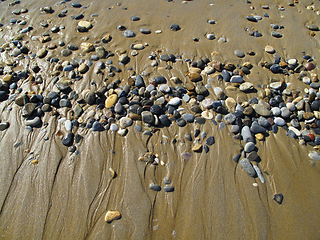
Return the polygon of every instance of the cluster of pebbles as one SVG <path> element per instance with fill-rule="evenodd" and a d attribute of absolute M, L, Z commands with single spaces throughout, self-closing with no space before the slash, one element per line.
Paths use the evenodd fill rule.
<path fill-rule="evenodd" d="M 182 128 L 188 124 L 203 125 L 210 121 L 217 125 L 220 130 L 227 126 L 235 138 L 243 141 L 244 145 L 239 154 L 232 158 L 252 177 L 258 177 L 263 184 L 265 180 L 259 166 L 260 158 L 257 152 L 256 141 L 263 141 L 270 131 L 277 133 L 279 127 L 283 127 L 291 138 L 297 138 L 300 144 L 307 144 L 316 147 L 320 144 L 320 138 L 316 129 L 320 128 L 320 97 L 318 75 L 314 72 L 315 66 L 311 56 L 304 55 L 301 63 L 295 58 L 283 59 L 275 54 L 274 63 L 262 62 L 261 67 L 268 68 L 272 73 L 290 75 L 299 74 L 298 78 L 308 86 L 303 92 L 289 90 L 285 81 L 273 81 L 264 89 L 256 89 L 254 83 L 248 81 L 252 64 L 248 62 L 238 65 L 202 58 L 197 61 L 185 59 L 178 55 L 153 53 L 149 55 L 150 65 L 156 68 L 162 62 L 168 63 L 167 68 L 171 68 L 177 62 L 185 62 L 189 70 L 184 79 L 173 77 L 169 79 L 159 75 L 151 79 L 146 75 L 137 73 L 131 68 L 126 69 L 131 76 L 126 80 L 105 81 L 102 86 L 98 86 L 96 91 L 88 89 L 78 92 L 73 86 L 79 81 L 83 81 L 85 75 L 91 73 L 90 68 L 96 74 L 104 74 L 111 78 L 123 70 L 113 65 L 112 60 L 101 61 L 117 55 L 108 51 L 101 45 L 112 40 L 110 35 L 105 35 L 97 45 L 85 41 L 78 46 L 60 41 L 58 46 L 51 42 L 51 34 L 45 34 L 39 37 L 32 36 L 32 40 L 37 40 L 44 44 L 49 43 L 35 53 L 31 52 L 23 39 L 26 35 L 19 35 L 9 43 L 4 44 L 0 50 L 9 56 L 0 67 L 1 80 L 0 85 L 0 101 L 5 103 L 9 112 L 15 105 L 21 108 L 21 115 L 25 120 L 25 127 L 31 131 L 37 127 L 47 126 L 42 121 L 44 115 L 51 114 L 63 125 L 63 131 L 59 131 L 64 145 L 70 148 L 70 152 L 78 152 L 75 145 L 84 137 L 77 133 L 79 129 L 90 129 L 95 132 L 112 131 L 125 138 L 130 128 L 147 135 L 152 135 L 155 129 L 176 125 Z M 195 142 L 191 150 L 195 153 L 207 152 L 215 142 L 215 138 L 196 128 L 194 135 L 186 134 L 185 139 Z M 258 92 L 258 97 L 254 97 L 246 102 L 239 102 L 225 93 L 227 88 L 247 93 Z M 64 61 L 53 55 L 53 50 L 59 47 L 65 47 L 61 52 L 61 57 L 69 57 L 73 52 L 80 51 L 91 59 Z M 83 14 L 74 17 L 78 22 L 76 31 L 83 32 L 89 31 L 93 26 L 90 22 L 82 20 Z M 41 74 L 45 70 L 35 63 L 35 59 L 49 62 L 51 66 L 50 79 Z M 127 65 L 131 60 L 126 51 L 117 51 L 119 65 Z M 152 164 L 158 164 L 159 160 L 153 153 L 148 153 L 139 160 Z M 26 64 L 25 70 L 13 71 L 24 59 L 29 59 L 32 64 Z M 135 33 L 120 26 L 119 28 L 125 37 L 134 37 Z M 135 51 L 144 49 L 147 45 L 133 44 L 129 47 Z M 37 91 L 24 91 L 21 85 L 28 83 Z M 1 121 L 0 130 L 4 131 L 11 126 L 9 122 Z M 314 160 L 320 160 L 319 152 L 315 151 L 308 155 Z M 143 131 L 142 126 L 136 125 L 132 128 L 134 121 L 142 121 L 146 129 L 154 129 Z M 50 6 L 40 10 L 50 15 L 55 12 Z M 193 153 L 183 152 L 180 156 L 188 161 Z M 50 29 L 53 35 L 64 28 L 55 26 Z M 271 55 L 276 51 L 270 46 L 266 46 L 265 51 Z M 159 185 L 151 184 L 150 189 L 157 191 L 162 190 Z M 180 31 L 180 26 L 173 24 L 169 27 L 173 31 Z M 235 55 L 240 58 L 246 56 L 242 51 L 236 50 Z M 170 193 L 175 189 L 168 184 L 163 190 Z M 278 194 L 274 199 L 281 204 L 283 198 Z M 248 21 L 256 22 L 260 19 L 247 16 Z M 72 7 L 77 8 L 84 7 L 80 4 L 72 3 Z M 68 11 L 62 11 L 58 17 L 65 17 Z M 148 29 L 141 29 L 141 34 L 149 34 Z M 33 27 L 28 27 L 29 31 L 21 29 L 21 34 L 31 31 Z M 28 11 L 24 10 L 13 14 L 18 15 Z M 139 21 L 139 17 L 132 17 L 132 21 Z M 47 24 L 43 23 L 41 27 L 48 28 Z"/>

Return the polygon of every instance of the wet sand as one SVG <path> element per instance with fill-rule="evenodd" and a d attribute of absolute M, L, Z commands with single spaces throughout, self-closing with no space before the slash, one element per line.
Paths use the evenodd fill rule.
<path fill-rule="evenodd" d="M 84 137 L 78 145 L 79 155 L 70 154 L 57 131 L 64 131 L 56 116 L 46 113 L 42 120 L 48 126 L 26 131 L 20 108 L 11 102 L 12 110 L 8 111 L 8 100 L 0 103 L 1 119 L 10 123 L 10 128 L 0 133 L 0 207 L 0 236 L 4 239 L 237 239 L 317 239 L 320 234 L 320 210 L 318 206 L 320 197 L 319 163 L 310 159 L 307 154 L 314 150 L 311 145 L 301 146 L 297 140 L 286 136 L 286 131 L 281 127 L 276 135 L 271 131 L 264 141 L 257 141 L 258 153 L 261 159 L 259 166 L 266 179 L 266 183 L 261 183 L 258 178 L 252 178 L 231 158 L 241 152 L 244 142 L 234 139 L 227 126 L 221 130 L 210 120 L 203 125 L 189 124 L 183 128 L 173 125 L 155 132 L 147 143 L 148 137 L 130 127 L 127 136 L 123 137 L 112 131 L 96 132 L 79 128 L 77 132 Z M 287 76 L 272 73 L 268 70 L 259 66 L 262 61 L 273 61 L 273 56 L 264 52 L 265 45 L 272 45 L 278 54 L 285 59 L 292 57 L 302 61 L 303 51 L 314 58 L 316 64 L 320 56 L 318 49 L 319 32 L 312 38 L 306 24 L 320 24 L 316 10 L 320 9 L 319 2 L 314 3 L 315 11 L 306 8 L 309 3 L 302 1 L 291 7 L 287 1 L 253 1 L 250 5 L 244 1 L 191 1 L 184 5 L 181 1 L 121 1 L 121 7 L 111 1 L 79 1 L 87 9 L 70 7 L 71 2 L 55 5 L 59 1 L 24 1 L 14 6 L 8 6 L 8 2 L 0 2 L 1 23 L 5 25 L 0 33 L 0 45 L 10 41 L 15 35 L 20 26 L 14 25 L 11 30 L 5 29 L 11 18 L 25 19 L 34 29 L 24 37 L 30 50 L 35 54 L 44 44 L 31 40 L 31 36 L 40 36 L 54 26 L 64 25 L 65 29 L 57 33 L 50 33 L 53 42 L 58 44 L 59 39 L 78 46 L 84 41 L 94 43 L 107 33 L 112 35 L 112 41 L 103 45 L 107 51 L 115 52 L 119 49 L 129 50 L 132 43 L 149 43 L 144 49 L 125 66 L 119 66 L 123 71 L 105 83 L 91 68 L 81 81 L 75 82 L 74 89 L 80 92 L 87 88 L 95 91 L 102 85 L 110 83 L 117 78 L 121 79 L 124 87 L 130 74 L 125 68 L 132 67 L 137 74 L 148 73 L 146 79 L 161 75 L 167 78 L 177 76 L 185 82 L 188 65 L 184 62 L 169 63 L 161 62 L 158 67 L 151 67 L 148 57 L 154 51 L 164 54 L 181 55 L 183 59 L 197 60 L 204 57 L 214 60 L 239 64 L 249 61 L 253 64 L 252 72 L 244 79 L 263 88 L 274 79 L 287 81 L 289 89 L 302 91 L 307 86 L 298 79 L 298 74 Z M 216 138 L 208 153 L 194 153 L 188 162 L 181 157 L 181 152 L 192 152 L 193 143 L 185 140 L 185 133 L 194 133 L 195 127 Z M 41 66 L 41 75 L 47 79 L 40 87 L 45 92 L 52 88 L 51 64 L 44 59 L 23 59 L 14 70 L 24 69 L 28 60 Z M 77 21 L 70 17 L 83 13 L 84 19 L 92 22 L 93 28 L 86 33 L 76 32 Z M 163 179 L 166 175 L 171 181 L 175 192 L 156 192 L 149 189 L 149 183 L 156 183 L 163 187 Z M 148 149 L 159 156 L 165 164 L 151 165 L 138 160 Z M 226 90 L 227 96 L 247 101 L 258 94 Z M 89 55 L 77 50 L 70 57 L 61 57 L 59 47 L 51 53 L 63 60 L 79 58 L 89 59 Z M 104 217 L 108 210 L 121 211 L 122 218 L 106 224 Z M 271 36 L 271 23 L 283 25 L 284 29 L 279 30 L 284 36 L 278 39 Z M 122 24 L 137 34 L 135 38 L 125 38 L 122 32 L 115 28 Z M 255 23 L 249 22 L 245 17 L 252 14 L 262 16 L 266 12 L 270 16 Z M 250 26 L 264 35 L 260 39 L 248 35 L 244 29 Z M 239 59 L 233 54 L 236 49 L 245 52 L 253 51 L 257 54 Z M 27 7 L 29 12 L 18 16 L 11 15 L 12 10 Z M 38 9 L 51 5 L 56 13 L 46 14 Z M 272 197 L 278 193 L 284 194 L 283 204 L 278 204 Z M 138 33 L 141 27 L 149 28 L 152 32 L 149 36 Z M 168 27 L 174 23 L 179 24 L 181 31 L 172 32 Z M 63 10 L 65 5 L 68 12 L 65 18 L 57 18 L 57 14 Z M 48 29 L 40 28 L 40 22 L 51 20 Z M 215 33 L 216 39 L 210 41 L 204 37 L 208 33 Z M 33 86 L 25 81 L 21 88 L 33 90 Z M 224 83 L 213 81 L 212 86 L 227 87 Z M 114 178 L 110 176 L 109 168 L 113 168 L 118 175 Z M 129 16 L 139 16 L 141 21 L 131 21 Z M 220 37 L 226 37 L 227 43 L 217 43 Z M 1 63 L 9 56 L 5 53 L 1 53 Z M 216 25 L 206 23 L 210 19 L 215 19 Z M 147 130 L 143 123 L 134 121 L 134 125 L 140 125 Z M 278 5 L 284 5 L 285 11 L 278 10 Z M 23 142 L 20 147 L 12 147 L 17 142 Z M 110 58 L 116 65 L 118 56 Z M 261 5 L 269 5 L 269 10 L 262 9 Z M 36 166 L 30 162 L 35 159 L 39 161 Z M 165 70 L 166 65 L 171 65 L 172 70 Z M 208 90 L 214 99 L 213 88 Z M 161 34 L 154 33 L 159 29 L 163 30 Z M 192 38 L 199 38 L 199 42 L 194 42 Z M 205 84 L 210 77 L 204 77 Z M 89 17 L 96 13 L 99 17 Z M 313 71 L 318 74 L 318 67 Z M 95 81 L 95 86 L 89 83 Z"/>

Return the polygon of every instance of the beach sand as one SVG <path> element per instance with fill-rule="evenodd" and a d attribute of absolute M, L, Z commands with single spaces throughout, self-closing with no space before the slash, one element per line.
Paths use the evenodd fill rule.
<path fill-rule="evenodd" d="M 20 107 L 9 101 L 4 101 L 0 103 L 1 120 L 10 123 L 10 128 L 0 132 L 0 237 L 4 239 L 267 239 L 317 239 L 320 234 L 320 210 L 318 206 L 320 197 L 320 175 L 319 162 L 311 160 L 307 155 L 315 149 L 309 145 L 300 145 L 299 140 L 288 137 L 285 129 L 280 128 L 278 133 L 269 132 L 265 140 L 255 143 L 261 160 L 258 164 L 265 178 L 265 183 L 261 183 L 259 179 L 250 177 L 232 158 L 243 150 L 245 143 L 234 138 L 228 126 L 220 130 L 213 122 L 208 120 L 202 125 L 193 123 L 181 128 L 174 124 L 169 127 L 160 128 L 150 138 L 134 129 L 134 125 L 141 125 L 144 130 L 152 130 L 139 121 L 135 121 L 124 138 L 113 131 L 94 132 L 83 127 L 74 130 L 84 138 L 76 145 L 79 155 L 68 152 L 68 148 L 62 144 L 62 137 L 67 133 L 56 115 L 47 112 L 42 118 L 43 126 L 32 131 L 26 130 Z M 266 45 L 273 46 L 277 54 L 284 59 L 295 58 L 302 62 L 303 52 L 313 57 L 315 66 L 320 58 L 318 49 L 319 33 L 311 37 L 307 26 L 311 24 L 320 25 L 319 14 L 320 6 L 319 1 L 300 1 L 289 7 L 288 1 L 252 0 L 251 4 L 244 1 L 195 0 L 184 3 L 177 0 L 170 2 L 163 0 L 79 1 L 85 8 L 73 8 L 70 1 L 60 5 L 58 1 L 21 1 L 20 5 L 8 6 L 9 1 L 0 2 L 0 21 L 3 25 L 0 35 L 0 45 L 10 42 L 24 26 L 13 25 L 8 29 L 10 18 L 23 19 L 34 29 L 24 35 L 23 40 L 30 50 L 29 56 L 51 43 L 58 44 L 59 40 L 79 46 L 82 41 L 103 46 L 109 52 L 117 53 L 121 49 L 131 53 L 130 44 L 149 44 L 135 56 L 130 56 L 130 62 L 124 66 L 118 65 L 118 55 L 108 58 L 122 71 L 114 77 L 102 76 L 94 73 L 93 65 L 80 81 L 76 81 L 71 87 L 79 93 L 86 89 L 97 91 L 100 86 L 109 84 L 116 79 L 122 80 L 120 86 L 126 85 L 130 76 L 143 73 L 146 82 L 157 76 L 165 76 L 169 86 L 176 86 L 169 78 L 178 76 L 185 84 L 189 65 L 182 60 L 175 63 L 160 61 L 158 67 L 151 67 L 150 53 L 180 55 L 183 60 L 190 58 L 193 62 L 205 57 L 225 63 L 231 62 L 236 65 L 250 62 L 254 66 L 244 80 L 253 83 L 257 90 L 264 89 L 273 81 L 285 81 L 289 89 L 302 91 L 310 87 L 298 79 L 299 72 L 288 76 L 272 73 L 260 64 L 266 61 L 273 62 L 274 56 L 263 51 Z M 27 81 L 21 82 L 21 88 L 27 91 L 43 91 L 45 95 L 53 89 L 53 64 L 44 59 L 29 57 L 20 60 L 14 71 L 26 69 L 27 64 L 38 64 L 44 82 L 34 87 Z M 193 134 L 196 128 L 215 138 L 215 143 L 209 148 L 209 152 L 192 153 L 193 142 L 185 140 L 185 133 Z M 90 55 L 79 50 L 66 57 L 61 56 L 61 50 L 67 47 L 57 47 L 48 54 L 63 61 L 80 58 L 89 59 Z M 238 90 L 224 90 L 228 96 L 242 102 L 257 96 L 257 92 L 245 93 Z M 80 33 L 76 30 L 78 21 L 71 18 L 81 13 L 85 15 L 83 19 L 91 22 L 93 26 L 88 32 Z M 157 155 L 162 164 L 155 165 L 137 161 L 148 150 Z M 104 221 L 108 210 L 120 211 L 122 218 L 108 223 Z M 284 25 L 281 38 L 272 37 L 270 24 Z M 214 87 L 226 88 L 227 84 L 214 79 L 208 93 L 215 100 Z M 119 24 L 136 33 L 134 38 L 125 38 L 122 31 L 117 30 Z M 32 36 L 39 36 L 48 32 L 52 40 L 47 43 L 32 40 Z M 270 16 L 252 23 L 245 18 L 250 15 L 263 16 L 264 12 Z M 245 27 L 252 27 L 261 33 L 262 37 L 251 36 L 246 32 Z M 164 192 L 164 177 L 170 180 L 173 192 Z M 160 185 L 163 189 L 158 192 L 148 189 L 151 183 Z M 28 12 L 15 16 L 10 12 L 27 7 Z M 283 194 L 282 205 L 273 200 L 274 194 Z M 50 6 L 56 11 L 51 14 L 44 13 L 40 8 Z M 108 33 L 113 39 L 107 43 L 100 43 L 101 38 Z M 188 162 L 180 156 L 185 151 L 193 154 Z M 235 49 L 245 52 L 245 58 L 238 58 L 234 53 Z M 57 33 L 49 32 L 53 26 L 66 26 Z M 182 29 L 175 32 L 168 27 L 172 24 L 178 24 Z M 145 35 L 139 32 L 142 27 L 150 29 L 152 34 Z M 64 8 L 68 10 L 64 18 L 56 17 Z M 6 52 L 2 52 L 1 63 L 11 56 Z M 68 110 L 58 110 L 62 117 L 69 117 Z M 49 28 L 40 27 L 40 22 L 49 21 Z M 217 38 L 211 41 L 205 37 L 210 32 Z M 108 168 L 115 170 L 117 176 L 113 179 Z M 131 21 L 130 16 L 140 16 L 140 21 Z M 84 110 L 88 112 L 96 107 L 87 105 Z M 67 79 L 69 74 L 61 73 L 60 78 Z M 203 76 L 203 81 L 206 85 L 210 76 Z M 190 112 L 190 105 L 182 104 L 184 108 Z M 217 41 L 222 37 L 226 39 L 224 44 Z M 209 19 L 215 20 L 215 24 L 208 24 Z M 312 72 L 319 73 L 318 65 Z M 253 51 L 256 55 L 250 56 L 248 51 Z M 313 2 L 313 9 L 306 8 Z M 269 9 L 263 9 L 262 5 L 268 5 Z M 130 66 L 134 71 L 125 71 Z M 279 11 L 281 4 L 285 10 Z M 163 30 L 158 35 L 155 30 Z"/>

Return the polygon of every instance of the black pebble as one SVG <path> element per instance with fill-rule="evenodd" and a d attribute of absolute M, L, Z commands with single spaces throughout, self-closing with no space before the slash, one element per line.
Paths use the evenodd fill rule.
<path fill-rule="evenodd" d="M 283 199 L 283 195 L 281 194 L 275 194 L 273 198 L 277 203 L 282 204 Z"/>

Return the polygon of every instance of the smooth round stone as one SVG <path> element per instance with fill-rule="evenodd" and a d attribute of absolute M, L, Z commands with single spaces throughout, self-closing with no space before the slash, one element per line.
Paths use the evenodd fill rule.
<path fill-rule="evenodd" d="M 279 116 L 281 113 L 281 112 L 280 108 L 276 107 L 275 107 L 271 109 L 272 114 L 275 116 Z"/>
<path fill-rule="evenodd" d="M 172 186 L 164 186 L 163 189 L 165 192 L 173 192 L 174 191 L 174 187 Z"/>
<path fill-rule="evenodd" d="M 71 50 L 67 49 L 65 49 L 61 51 L 61 55 L 65 57 L 66 57 L 72 54 Z"/>
<path fill-rule="evenodd" d="M 151 190 L 157 191 L 161 191 L 161 187 L 158 185 L 154 184 L 150 184 L 149 187 Z"/>
<path fill-rule="evenodd" d="M 145 34 L 151 34 L 151 30 L 150 30 L 146 28 L 140 28 L 140 33 Z"/>
<path fill-rule="evenodd" d="M 162 55 L 160 56 L 160 60 L 167 62 L 171 59 L 170 58 L 167 54 Z"/>
<path fill-rule="evenodd" d="M 86 21 L 79 21 L 78 23 L 78 27 L 80 27 L 82 29 L 87 30 L 91 28 L 92 28 L 92 24 L 90 22 Z"/>
<path fill-rule="evenodd" d="M 71 6 L 75 8 L 80 8 L 82 5 L 81 4 L 76 2 L 73 2 L 72 1 Z"/>
<path fill-rule="evenodd" d="M 154 125 L 155 121 L 155 117 L 154 116 L 151 112 L 145 111 L 144 110 L 141 114 L 142 118 L 142 121 L 148 124 Z"/>
<path fill-rule="evenodd" d="M 48 51 L 44 48 L 43 48 L 39 50 L 36 54 L 37 57 L 42 58 L 43 58 L 47 55 Z"/>
<path fill-rule="evenodd" d="M 115 123 L 112 123 L 110 126 L 110 130 L 113 131 L 118 131 L 119 128 L 118 127 Z"/>
<path fill-rule="evenodd" d="M 41 121 L 40 117 L 36 116 L 28 118 L 26 120 L 26 126 L 35 127 L 39 125 L 40 125 Z"/>
<path fill-rule="evenodd" d="M 310 78 L 306 76 L 305 78 L 304 76 L 302 80 L 304 83 L 309 85 L 311 83 L 311 79 Z"/>
<path fill-rule="evenodd" d="M 114 107 L 114 111 L 119 114 L 123 112 L 124 108 L 122 104 L 118 102 L 119 103 L 116 103 Z"/>
<path fill-rule="evenodd" d="M 166 77 L 165 79 L 163 76 L 158 76 L 153 79 L 155 83 L 159 84 L 163 84 L 167 83 Z"/>
<path fill-rule="evenodd" d="M 65 129 L 68 131 L 71 131 L 72 129 L 72 122 L 70 120 L 66 120 L 64 124 L 65 125 Z"/>
<path fill-rule="evenodd" d="M 255 148 L 255 144 L 253 142 L 249 142 L 244 146 L 244 150 L 247 154 L 248 153 L 254 150 Z"/>
<path fill-rule="evenodd" d="M 241 131 L 241 135 L 244 141 L 244 142 L 248 143 L 249 142 L 253 142 L 253 138 L 250 128 L 248 126 L 244 126 Z"/>
<path fill-rule="evenodd" d="M 234 133 L 235 134 L 239 132 L 240 128 L 238 125 L 231 125 L 230 128 L 230 132 Z"/>
<path fill-rule="evenodd" d="M 106 108 L 109 108 L 115 104 L 118 98 L 117 94 L 113 94 L 111 95 L 106 99 L 105 104 Z"/>
<path fill-rule="evenodd" d="M 307 64 L 306 62 L 306 66 L 305 64 L 307 70 L 309 70 L 309 71 L 314 69 L 315 67 L 315 65 L 313 63 L 309 62 Z"/>
<path fill-rule="evenodd" d="M 265 128 L 269 126 L 270 124 L 268 120 L 266 118 L 260 117 L 258 120 L 258 124 L 263 127 Z"/>
<path fill-rule="evenodd" d="M 123 35 L 128 38 L 130 38 L 135 37 L 135 33 L 131 30 L 128 30 L 124 31 Z"/>
<path fill-rule="evenodd" d="M 222 95 L 223 93 L 223 89 L 220 87 L 216 87 L 213 89 L 216 96 L 218 97 Z"/>
<path fill-rule="evenodd" d="M 281 115 L 283 118 L 287 118 L 290 117 L 290 110 L 286 107 L 282 107 L 281 110 Z"/>
<path fill-rule="evenodd" d="M 168 103 L 169 105 L 176 106 L 180 104 L 181 103 L 181 99 L 179 97 L 175 97 L 171 99 L 170 100 Z"/>
<path fill-rule="evenodd" d="M 265 52 L 272 54 L 275 53 L 275 50 L 272 46 L 268 45 L 265 47 Z"/>
<path fill-rule="evenodd" d="M 180 118 L 176 120 L 176 124 L 180 127 L 182 127 L 186 126 L 186 122 L 187 123 L 183 118 Z"/>
<path fill-rule="evenodd" d="M 205 88 L 206 87 L 201 84 L 197 84 L 196 88 L 195 89 L 195 90 L 198 95 L 206 95 L 208 92 L 209 91 Z"/>
<path fill-rule="evenodd" d="M 22 109 L 22 115 L 23 117 L 27 117 L 31 115 L 35 109 L 35 104 L 31 103 L 27 103 L 27 105 L 26 103 Z"/>
<path fill-rule="evenodd" d="M 193 116 L 195 115 L 188 113 L 186 113 L 182 115 L 183 119 L 184 119 L 188 122 L 190 123 L 194 122 L 195 117 Z"/>
<path fill-rule="evenodd" d="M 230 73 L 226 70 L 224 68 L 221 73 L 224 81 L 229 82 L 231 77 Z"/>
<path fill-rule="evenodd" d="M 316 100 L 312 102 L 311 105 L 311 109 L 315 111 L 319 111 L 320 106 L 320 102 L 317 100 Z"/>
<path fill-rule="evenodd" d="M 0 101 L 2 101 L 6 99 L 7 97 L 7 93 L 4 91 L 0 91 Z"/>
<path fill-rule="evenodd" d="M 307 155 L 312 159 L 318 161 L 320 161 L 320 154 L 318 152 L 314 151 L 311 152 Z"/>
<path fill-rule="evenodd" d="M 0 131 L 4 131 L 5 129 L 9 128 L 9 123 L 7 122 L 1 122 L 0 125 Z"/>
<path fill-rule="evenodd" d="M 293 65 L 293 66 L 297 64 L 297 59 L 293 58 L 292 59 L 288 59 L 287 62 L 289 65 Z"/>
<path fill-rule="evenodd" d="M 240 50 L 235 50 L 234 54 L 238 57 L 241 58 L 245 57 L 245 54 Z"/>
<path fill-rule="evenodd" d="M 177 24 L 171 24 L 170 26 L 170 30 L 175 31 L 177 31 L 181 29 L 179 25 Z"/>
<path fill-rule="evenodd" d="M 204 99 L 201 103 L 202 107 L 206 109 L 208 109 L 212 108 L 212 107 L 214 100 L 210 98 L 208 98 Z"/>
<path fill-rule="evenodd" d="M 246 158 L 244 158 L 240 160 L 240 164 L 242 168 L 246 171 L 249 176 L 254 177 L 256 176 L 256 172 L 253 167 L 249 160 Z"/>
<path fill-rule="evenodd" d="M 275 117 L 274 119 L 274 123 L 279 126 L 284 126 L 286 124 L 284 119 L 279 117 Z"/>
<path fill-rule="evenodd" d="M 215 35 L 213 34 L 207 34 L 206 37 L 208 40 L 214 40 L 215 39 Z"/>
<path fill-rule="evenodd" d="M 310 88 L 311 87 L 314 89 L 319 89 L 320 87 L 320 82 L 313 82 L 310 84 Z"/>

